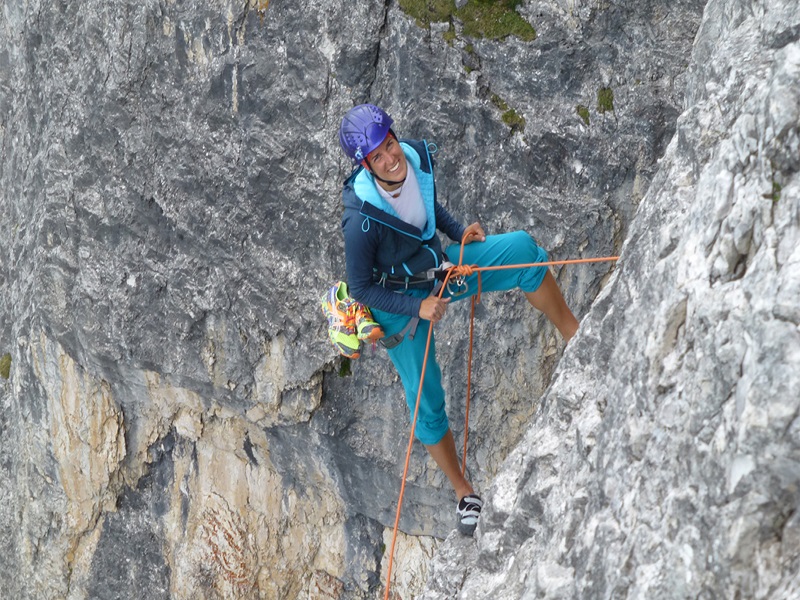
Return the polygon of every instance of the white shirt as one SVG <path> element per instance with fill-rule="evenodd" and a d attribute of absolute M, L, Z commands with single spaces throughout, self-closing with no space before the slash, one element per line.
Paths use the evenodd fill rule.
<path fill-rule="evenodd" d="M 392 194 L 384 189 L 376 182 L 376 186 L 381 196 L 392 206 L 399 217 L 404 221 L 423 231 L 427 222 L 427 216 L 420 190 L 413 168 L 408 163 L 406 180 L 399 189 L 400 193 L 396 199 Z M 392 193 L 397 194 L 397 189 Z"/>

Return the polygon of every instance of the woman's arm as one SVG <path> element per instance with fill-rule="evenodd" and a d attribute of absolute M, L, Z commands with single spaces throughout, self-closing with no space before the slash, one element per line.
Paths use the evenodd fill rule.
<path fill-rule="evenodd" d="M 465 227 L 455 220 L 452 216 L 436 199 L 434 202 L 434 211 L 436 222 L 436 227 L 445 234 L 453 241 L 461 243 Z"/>
<path fill-rule="evenodd" d="M 373 267 L 380 239 L 380 224 L 370 220 L 367 232 L 362 229 L 363 218 L 359 214 L 356 218 L 344 218 L 342 226 L 344 231 L 347 281 L 351 296 L 359 302 L 369 307 L 393 313 L 419 316 L 421 299 L 393 292 L 373 282 Z"/>

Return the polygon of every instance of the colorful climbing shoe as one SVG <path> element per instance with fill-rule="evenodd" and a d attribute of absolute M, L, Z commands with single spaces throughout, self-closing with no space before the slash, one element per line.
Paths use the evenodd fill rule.
<path fill-rule="evenodd" d="M 480 497 L 474 494 L 470 494 L 463 497 L 459 502 L 457 508 L 457 530 L 463 535 L 472 536 L 477 526 L 483 503 Z"/>
<path fill-rule="evenodd" d="M 353 359 L 360 357 L 360 341 L 356 333 L 356 311 L 359 304 L 349 297 L 346 283 L 338 282 L 329 289 L 322 298 L 321 305 L 322 310 L 328 322 L 328 332 L 330 340 L 342 356 Z"/>
<path fill-rule="evenodd" d="M 369 308 L 357 302 L 357 306 L 355 315 L 357 335 L 358 339 L 362 341 L 376 341 L 384 338 L 384 332 L 381 326 L 373 318 Z"/>

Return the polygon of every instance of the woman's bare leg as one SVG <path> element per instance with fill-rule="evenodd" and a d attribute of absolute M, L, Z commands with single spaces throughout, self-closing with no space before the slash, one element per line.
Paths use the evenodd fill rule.
<path fill-rule="evenodd" d="M 426 448 L 439 467 L 445 474 L 448 478 L 459 500 L 468 494 L 474 493 L 473 487 L 467 479 L 461 474 L 461 468 L 456 451 L 453 435 L 449 428 L 447 433 L 437 444 L 431 445 L 426 445 Z"/>
<path fill-rule="evenodd" d="M 548 270 L 540 287 L 534 292 L 524 292 L 531 305 L 545 314 L 550 321 L 554 324 L 566 341 L 570 340 L 578 329 L 578 322 L 567 305 L 552 273 Z"/>

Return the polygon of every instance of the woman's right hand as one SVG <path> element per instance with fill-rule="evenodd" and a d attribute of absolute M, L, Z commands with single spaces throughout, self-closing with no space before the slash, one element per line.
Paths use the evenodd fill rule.
<path fill-rule="evenodd" d="M 423 300 L 419 310 L 419 317 L 434 323 L 438 322 L 445 314 L 450 298 L 441 298 L 434 296 L 429 296 Z"/>

